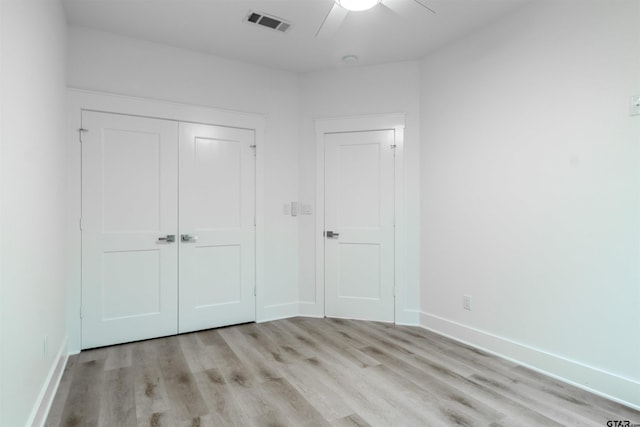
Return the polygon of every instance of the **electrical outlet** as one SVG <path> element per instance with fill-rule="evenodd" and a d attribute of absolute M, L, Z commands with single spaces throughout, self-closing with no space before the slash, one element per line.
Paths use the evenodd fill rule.
<path fill-rule="evenodd" d="M 472 306 L 472 297 L 469 295 L 464 295 L 463 298 L 463 308 L 467 310 L 471 310 Z"/>
<path fill-rule="evenodd" d="M 631 97 L 630 114 L 631 116 L 640 115 L 640 95 L 635 95 Z"/>

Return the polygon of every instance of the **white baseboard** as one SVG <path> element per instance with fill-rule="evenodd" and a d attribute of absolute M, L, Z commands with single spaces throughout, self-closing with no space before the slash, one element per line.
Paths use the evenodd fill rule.
<path fill-rule="evenodd" d="M 324 311 L 324 307 L 314 302 L 299 301 L 299 315 L 304 317 L 319 318 L 325 317 Z M 415 310 L 406 309 L 397 313 L 396 316 L 395 323 L 399 325 L 416 326 L 420 325 L 420 310 Z"/>
<path fill-rule="evenodd" d="M 314 302 L 300 301 L 298 313 L 300 316 L 314 318 L 325 318 L 324 307 Z M 418 310 L 406 309 L 397 313 L 396 316 L 395 323 L 399 325 L 414 326 L 418 326 L 420 323 L 420 311 Z"/>
<path fill-rule="evenodd" d="M 68 358 L 67 349 L 67 339 L 66 336 L 56 356 L 56 363 L 52 365 L 50 371 L 35 403 L 28 421 L 26 425 L 33 427 L 42 427 L 45 423 L 66 366 Z"/>
<path fill-rule="evenodd" d="M 420 326 L 431 331 L 477 348 L 532 369 L 559 380 L 625 405 L 640 411 L 640 382 L 636 381 L 572 360 L 520 343 L 443 318 L 424 312 L 420 312 Z"/>
<path fill-rule="evenodd" d="M 420 315 L 422 313 L 418 310 L 414 310 L 406 309 L 396 314 L 396 324 L 400 325 L 411 326 L 420 326 Z"/>
<path fill-rule="evenodd" d="M 324 305 L 320 306 L 318 303 L 314 302 L 300 301 L 298 310 L 300 315 L 305 317 L 322 318 L 324 317 Z"/>
<path fill-rule="evenodd" d="M 298 301 L 293 301 L 295 302 L 291 302 L 273 305 L 263 307 L 260 317 L 256 320 L 258 324 L 259 323 L 276 320 L 294 317 L 298 316 L 299 312 L 298 307 Z"/>

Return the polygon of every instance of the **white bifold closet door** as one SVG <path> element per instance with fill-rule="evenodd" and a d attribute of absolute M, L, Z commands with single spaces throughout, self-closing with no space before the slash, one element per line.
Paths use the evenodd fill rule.
<path fill-rule="evenodd" d="M 252 149 L 253 132 L 216 126 L 184 124 L 175 121 L 88 111 L 82 113 L 82 233 L 82 348 L 91 348 L 255 320 L 255 232 L 254 223 L 255 175 Z"/>
<path fill-rule="evenodd" d="M 373 131 L 333 133 L 325 133 L 325 316 L 394 322 L 394 309 L 395 262 L 394 255 L 394 154 L 395 138 L 393 130 L 377 130 Z"/>

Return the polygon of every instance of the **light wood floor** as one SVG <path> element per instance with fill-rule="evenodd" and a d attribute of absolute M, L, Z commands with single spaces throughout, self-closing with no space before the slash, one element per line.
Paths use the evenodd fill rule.
<path fill-rule="evenodd" d="M 538 426 L 579 425 L 606 426 L 607 420 L 627 420 L 640 424 L 639 412 L 549 378 L 527 369 L 419 328 L 349 320 L 296 318 L 260 324 L 248 324 L 86 351 L 70 358 L 48 419 L 46 426 L 254 426 L 440 426 Z"/>

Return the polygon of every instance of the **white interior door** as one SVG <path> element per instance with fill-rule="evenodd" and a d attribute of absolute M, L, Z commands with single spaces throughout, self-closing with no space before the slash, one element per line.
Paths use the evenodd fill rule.
<path fill-rule="evenodd" d="M 253 147 L 254 131 L 216 126 L 180 123 L 180 240 L 179 271 L 180 281 L 179 304 L 179 331 L 185 332 L 255 320 L 255 160 Z"/>
<path fill-rule="evenodd" d="M 377 131 L 333 133 L 325 134 L 325 313 L 328 316 L 394 322 L 394 314 L 394 130 L 379 130 Z"/>
<path fill-rule="evenodd" d="M 177 242 L 171 242 L 170 235 L 176 236 L 178 231 L 177 182 L 177 123 L 172 121 L 86 111 L 81 114 L 84 131 L 82 137 L 82 348 L 88 348 L 173 334 L 177 333 Z"/>

